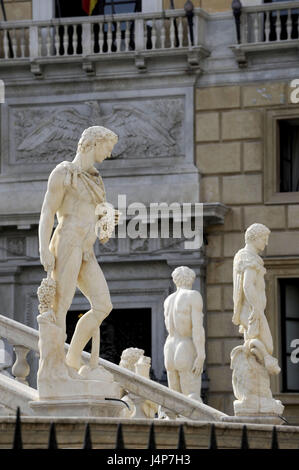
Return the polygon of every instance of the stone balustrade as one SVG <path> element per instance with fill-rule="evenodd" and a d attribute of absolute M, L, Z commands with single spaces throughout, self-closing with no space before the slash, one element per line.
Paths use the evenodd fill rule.
<path fill-rule="evenodd" d="M 0 60 L 34 60 L 40 58 L 59 58 L 97 55 L 122 54 L 147 51 L 159 51 L 189 48 L 200 46 L 205 17 L 201 9 L 196 9 L 192 23 L 188 22 L 184 10 L 170 10 L 163 13 L 141 13 L 114 15 L 55 19 L 44 21 L 30 21 L 0 22 Z"/>
<path fill-rule="evenodd" d="M 140 376 L 122 367 L 100 358 L 98 363 L 103 366 L 113 374 L 116 381 L 126 390 L 137 396 L 146 400 L 150 397 L 151 400 L 177 415 L 181 415 L 192 420 L 221 421 L 226 415 L 206 405 L 189 398 L 162 385 Z M 32 350 L 38 353 L 38 345 L 39 335 L 38 331 L 4 316 L 0 315 L 0 338 L 5 338 L 9 343 L 13 345 L 16 355 L 16 360 L 12 368 L 12 372 L 15 376 L 16 381 L 9 378 L 0 373 L 0 388 L 1 396 L 10 400 L 14 395 L 16 404 L 23 396 L 23 402 L 25 407 L 26 400 L 34 400 L 36 391 L 26 385 L 26 378 L 29 373 L 29 366 L 26 358 L 28 350 Z M 90 357 L 90 353 L 82 352 L 82 359 L 87 362 Z M 65 343 L 65 349 L 67 350 L 69 345 Z M 9 402 L 9 409 L 13 405 Z M 1 404 L 8 406 L 5 402 Z"/>
<path fill-rule="evenodd" d="M 264 42 L 265 43 L 273 42 L 278 43 L 283 41 L 298 40 L 298 29 L 299 25 L 298 21 L 299 7 L 299 2 L 288 1 L 290 2 L 283 2 L 252 6 L 243 8 L 241 18 L 241 44 L 256 43 Z"/>
<path fill-rule="evenodd" d="M 257 54 L 272 53 L 279 54 L 283 53 L 287 50 L 298 50 L 299 26 L 299 1 L 288 1 L 243 7 L 242 8 L 240 22 L 240 37 L 239 44 L 230 46 L 240 67 L 247 67 L 249 54 L 255 58 Z"/>

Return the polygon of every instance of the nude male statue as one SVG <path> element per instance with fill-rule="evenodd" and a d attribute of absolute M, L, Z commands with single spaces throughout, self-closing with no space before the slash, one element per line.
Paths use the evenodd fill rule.
<path fill-rule="evenodd" d="M 270 231 L 266 226 L 257 223 L 252 225 L 246 230 L 245 237 L 245 247 L 237 252 L 234 259 L 233 274 L 234 289 L 233 293 L 234 303 L 234 312 L 232 320 L 234 324 L 239 325 L 239 330 L 244 336 L 244 341 L 260 361 L 265 362 L 265 366 L 269 373 L 273 373 L 277 374 L 280 370 L 276 359 L 272 356 L 273 350 L 273 341 L 267 320 L 264 312 L 266 305 L 265 283 L 264 278 L 266 272 L 262 258 L 259 255 L 265 248 L 268 242 Z"/>
<path fill-rule="evenodd" d="M 182 393 L 188 397 L 202 402 L 201 395 L 201 377 L 205 355 L 205 334 L 203 326 L 203 315 L 202 310 L 203 304 L 201 295 L 197 290 L 192 290 L 192 286 L 196 276 L 194 271 L 184 266 L 175 269 L 172 274 L 173 280 L 177 288 L 176 292 L 167 297 L 164 303 L 164 309 L 165 323 L 168 334 L 164 348 L 164 354 L 165 366 L 167 373 L 169 388 Z"/>
<path fill-rule="evenodd" d="M 270 231 L 267 227 L 259 223 L 255 223 L 248 228 L 245 233 L 245 247 L 238 251 L 234 258 L 233 271 L 233 296 L 234 304 L 233 323 L 239 326 L 239 330 L 244 336 L 244 344 L 235 347 L 231 352 L 232 385 L 236 399 L 233 404 L 236 416 L 266 415 L 273 416 L 282 414 L 284 407 L 279 400 L 273 398 L 270 385 L 270 375 L 276 375 L 281 371 L 277 360 L 273 355 L 273 341 L 265 313 L 266 302 L 265 283 L 264 277 L 266 272 L 262 258 L 259 256 L 268 243 Z"/>
<path fill-rule="evenodd" d="M 99 217 L 96 208 L 106 201 L 104 185 L 98 172 L 93 165 L 102 162 L 105 158 L 109 158 L 118 138 L 116 134 L 109 130 L 99 126 L 93 126 L 83 132 L 78 144 L 77 154 L 72 162 L 63 162 L 56 166 L 49 178 L 47 190 L 42 207 L 39 228 L 39 246 L 41 263 L 56 282 L 56 292 L 53 308 L 56 319 L 56 325 L 62 329 L 65 335 L 66 325 L 66 315 L 72 301 L 77 286 L 89 301 L 91 306 L 90 310 L 82 316 L 77 324 L 66 359 L 67 365 L 79 371 L 81 364 L 81 353 L 89 339 L 93 336 L 93 345 L 97 350 L 96 359 L 99 351 L 99 327 L 104 319 L 108 316 L 112 309 L 108 287 L 102 271 L 96 259 L 93 248 L 97 236 L 95 230 Z M 55 213 L 57 216 L 58 224 L 51 239 Z M 116 210 L 115 218 L 117 224 L 118 215 Z M 102 238 L 102 242 L 109 241 Z"/>

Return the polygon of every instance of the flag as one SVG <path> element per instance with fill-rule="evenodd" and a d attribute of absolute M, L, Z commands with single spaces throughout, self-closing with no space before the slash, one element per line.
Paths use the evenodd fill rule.
<path fill-rule="evenodd" d="M 93 11 L 93 10 L 98 2 L 98 0 L 82 0 L 82 9 L 89 15 L 91 15 Z"/>

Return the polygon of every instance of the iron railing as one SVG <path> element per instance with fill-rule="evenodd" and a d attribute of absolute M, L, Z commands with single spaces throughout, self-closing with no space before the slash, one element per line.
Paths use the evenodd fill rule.
<path fill-rule="evenodd" d="M 12 447 L 13 450 L 20 450 L 24 448 L 23 443 L 21 427 L 21 419 L 20 408 L 17 408 L 16 417 Z M 49 430 L 48 445 L 47 450 L 54 450 L 58 449 L 58 445 L 56 435 L 56 430 L 55 423 L 51 422 Z M 121 450 L 125 449 L 124 439 L 123 434 L 122 423 L 118 422 L 115 438 L 115 450 Z M 82 449 L 89 450 L 93 448 L 91 431 L 89 423 L 87 421 L 85 428 L 84 436 L 82 445 Z M 218 446 L 215 423 L 210 425 L 210 433 L 208 449 L 213 450 L 222 449 Z M 181 450 L 188 449 L 185 438 L 184 425 L 180 423 L 179 427 L 177 445 L 176 449 Z M 149 431 L 147 449 L 150 450 L 156 450 L 156 432 L 154 423 L 152 422 Z M 240 450 L 247 450 L 254 449 L 250 447 L 248 439 L 247 426 L 243 424 L 240 442 Z M 268 448 L 275 451 L 280 449 L 278 440 L 277 429 L 273 425 L 272 432 L 271 446 Z"/>

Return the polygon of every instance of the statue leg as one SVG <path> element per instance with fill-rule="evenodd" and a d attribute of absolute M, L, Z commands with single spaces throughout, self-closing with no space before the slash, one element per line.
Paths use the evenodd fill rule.
<path fill-rule="evenodd" d="M 56 282 L 56 290 L 54 306 L 54 310 L 56 317 L 56 325 L 62 328 L 64 336 L 66 333 L 66 324 L 65 320 L 67 312 L 72 302 L 75 293 L 78 275 L 82 261 L 82 250 L 78 247 L 71 247 L 66 243 L 60 243 L 58 251 L 56 255 L 55 268 L 52 275 Z"/>
<path fill-rule="evenodd" d="M 201 375 L 197 376 L 196 376 L 189 371 L 180 371 L 179 375 L 180 377 L 180 381 L 182 392 L 185 396 L 189 396 L 188 397 L 199 401 L 202 402 L 201 395 Z"/>
<path fill-rule="evenodd" d="M 81 365 L 81 354 L 85 346 L 90 339 L 95 336 L 98 349 L 100 344 L 98 331 L 97 331 L 103 321 L 109 314 L 113 307 L 111 301 L 108 287 L 102 271 L 94 255 L 87 261 L 83 261 L 78 279 L 78 286 L 81 291 L 89 301 L 91 305 L 91 309 L 82 316 L 78 322 L 74 333 L 66 359 L 68 365 L 78 370 Z M 95 365 L 93 360 L 93 365 Z"/>
<path fill-rule="evenodd" d="M 172 390 L 176 391 L 181 392 L 180 382 L 179 377 L 179 375 L 177 371 L 173 370 L 174 371 L 167 371 L 168 385 L 168 387 Z"/>

